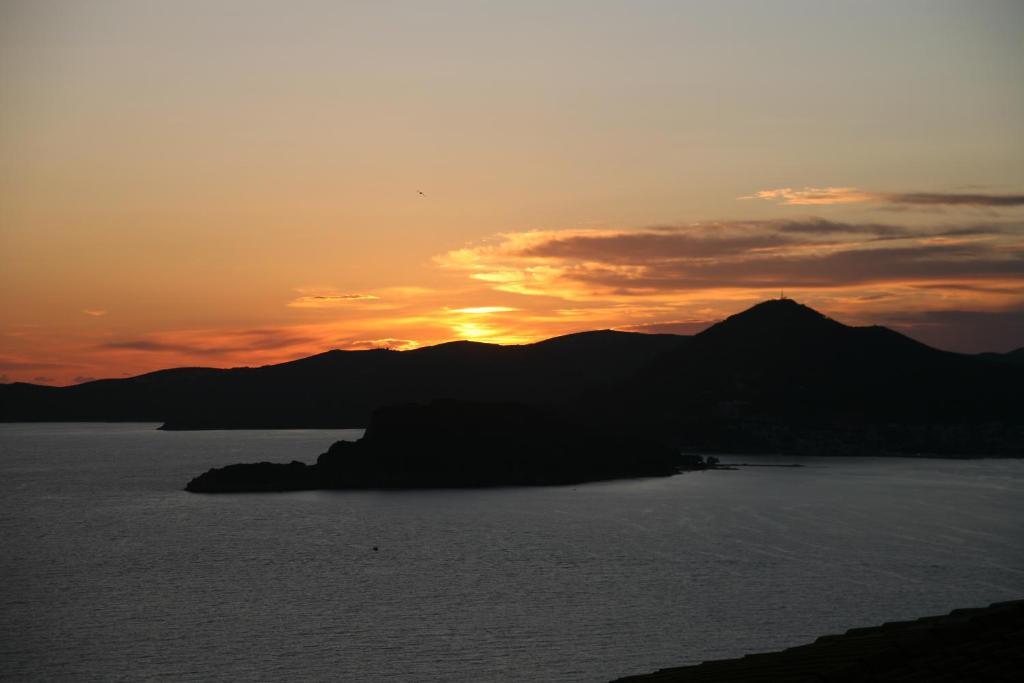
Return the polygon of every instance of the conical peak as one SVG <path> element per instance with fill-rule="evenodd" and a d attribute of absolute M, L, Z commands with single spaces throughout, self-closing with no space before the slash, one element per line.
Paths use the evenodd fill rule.
<path fill-rule="evenodd" d="M 823 314 L 810 307 L 788 298 L 778 298 L 764 301 L 750 308 L 731 317 L 736 318 L 743 316 L 757 316 L 815 320 L 828 319 Z"/>
<path fill-rule="evenodd" d="M 705 331 L 702 335 L 716 335 L 736 331 L 740 331 L 746 334 L 755 334 L 762 332 L 786 330 L 801 331 L 841 327 L 841 324 L 813 309 L 786 297 L 762 302 L 744 311 L 729 317 Z"/>

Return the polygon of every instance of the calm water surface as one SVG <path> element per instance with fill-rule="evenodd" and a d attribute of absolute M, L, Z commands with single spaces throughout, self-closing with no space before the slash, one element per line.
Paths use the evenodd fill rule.
<path fill-rule="evenodd" d="M 804 468 L 756 468 L 557 488 L 396 492 L 314 492 L 205 496 L 182 492 L 185 481 L 208 468 L 239 461 L 313 459 L 336 439 L 359 437 L 359 431 L 157 432 L 154 425 L 0 425 L 0 676 L 13 679 L 396 680 L 603 680 L 630 673 L 799 644 L 829 632 L 1024 597 L 1024 462 L 803 458 Z"/>

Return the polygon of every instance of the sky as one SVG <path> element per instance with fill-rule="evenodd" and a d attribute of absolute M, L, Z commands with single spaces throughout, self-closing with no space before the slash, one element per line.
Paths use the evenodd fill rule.
<path fill-rule="evenodd" d="M 884 324 L 940 348 L 962 352 L 1007 351 L 1024 345 L 1024 8 L 1020 1 L 578 1 L 456 2 L 198 0 L 0 0 L 0 380 L 66 384 L 185 365 L 225 367 L 265 365 L 333 349 L 410 348 L 458 339 L 518 344 L 591 328 L 689 334 L 784 290 L 786 295 L 849 324 Z"/>

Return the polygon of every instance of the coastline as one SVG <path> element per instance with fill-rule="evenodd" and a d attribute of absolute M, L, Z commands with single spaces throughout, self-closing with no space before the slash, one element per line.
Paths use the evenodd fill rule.
<path fill-rule="evenodd" d="M 773 652 L 749 654 L 740 658 L 708 661 L 695 665 L 662 669 L 655 672 L 614 679 L 613 683 L 703 683 L 757 681 L 913 681 L 1012 680 L 1024 669 L 1024 600 L 994 603 L 982 608 L 958 609 L 946 614 L 899 622 L 888 622 L 878 626 L 854 628 L 841 634 L 821 636 L 811 643 Z"/>

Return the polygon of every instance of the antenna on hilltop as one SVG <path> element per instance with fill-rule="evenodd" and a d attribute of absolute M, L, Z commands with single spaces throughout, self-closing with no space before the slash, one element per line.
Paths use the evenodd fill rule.
<path fill-rule="evenodd" d="M 779 299 L 781 300 L 785 300 L 784 289 L 781 289 L 780 291 L 780 295 Z"/>

